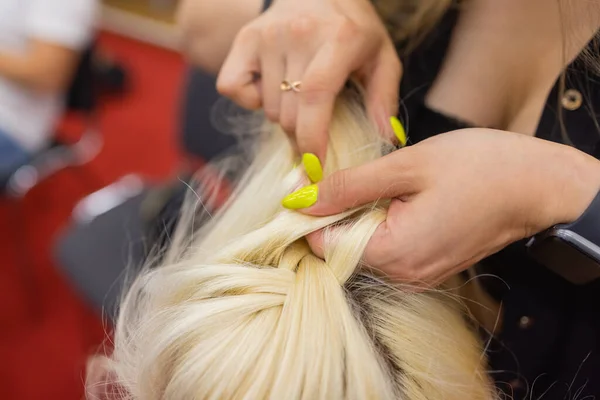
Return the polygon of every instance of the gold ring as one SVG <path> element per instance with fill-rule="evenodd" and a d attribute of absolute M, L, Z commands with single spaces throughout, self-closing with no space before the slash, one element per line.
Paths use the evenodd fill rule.
<path fill-rule="evenodd" d="M 280 89 L 285 92 L 290 91 L 299 92 L 300 90 L 301 85 L 301 81 L 297 81 L 291 82 L 288 80 L 284 80 L 280 85 Z"/>

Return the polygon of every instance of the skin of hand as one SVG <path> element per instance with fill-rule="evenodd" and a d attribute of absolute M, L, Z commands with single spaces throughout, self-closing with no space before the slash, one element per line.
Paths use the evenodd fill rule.
<path fill-rule="evenodd" d="M 299 151 L 312 157 L 309 161 L 324 162 L 328 139 L 328 126 L 330 122 L 336 96 L 350 77 L 357 79 L 364 86 L 368 113 L 383 132 L 392 134 L 388 119 L 397 113 L 398 89 L 403 68 L 390 38 L 378 15 L 368 0 L 277 0 L 267 11 L 243 27 L 237 36 L 218 76 L 217 85 L 218 91 L 247 109 L 263 108 L 268 119 L 281 125 L 292 137 Z M 281 84 L 285 79 L 291 82 L 301 81 L 299 91 L 282 91 Z"/>
<path fill-rule="evenodd" d="M 488 129 L 466 129 L 435 136 L 416 145 L 404 148 L 363 166 L 336 172 L 318 183 L 296 191 L 283 200 L 284 206 L 317 216 L 330 215 L 381 199 L 392 198 L 386 221 L 379 226 L 366 249 L 364 257 L 365 264 L 397 281 L 418 286 L 434 286 L 513 242 L 530 236 L 556 224 L 574 221 L 584 212 L 600 189 L 600 161 L 573 148 L 520 134 Z M 308 239 L 315 253 L 322 256 L 323 231 L 311 235 Z"/>
<path fill-rule="evenodd" d="M 60 93 L 67 89 L 79 58 L 78 52 L 53 43 L 32 39 L 26 52 L 14 53 L 0 51 L 0 74 L 18 84 L 22 85 L 28 89 L 40 92 Z"/>

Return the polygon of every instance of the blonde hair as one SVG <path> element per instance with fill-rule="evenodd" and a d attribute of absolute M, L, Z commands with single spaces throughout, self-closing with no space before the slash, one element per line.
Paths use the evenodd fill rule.
<path fill-rule="evenodd" d="M 253 163 L 228 203 L 203 227 L 192 234 L 194 206 L 184 207 L 180 225 L 159 267 L 146 270 L 136 278 L 123 301 L 115 330 L 113 354 L 102 363 L 116 388 L 113 398 L 150 400 L 155 399 L 353 399 L 464 400 L 491 399 L 497 397 L 486 373 L 486 364 L 481 345 L 467 323 L 460 303 L 442 291 L 417 293 L 395 287 L 360 266 L 362 253 L 373 232 L 386 216 L 385 201 L 329 217 L 314 217 L 281 208 L 281 198 L 304 182 L 291 145 L 278 127 L 268 126 Z M 325 174 L 371 161 L 390 148 L 369 123 L 355 93 L 346 91 L 337 104 L 331 128 Z M 342 228 L 326 234 L 323 260 L 313 255 L 304 238 L 307 234 L 334 225 Z M 89 382 L 88 399 L 95 390 L 99 382 Z"/>

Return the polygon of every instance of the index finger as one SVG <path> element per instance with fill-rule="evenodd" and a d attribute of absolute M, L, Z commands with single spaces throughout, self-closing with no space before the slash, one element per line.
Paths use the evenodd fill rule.
<path fill-rule="evenodd" d="M 324 164 L 328 141 L 328 130 L 334 109 L 336 98 L 346 82 L 350 74 L 354 70 L 359 48 L 342 48 L 337 42 L 330 42 L 321 48 L 306 70 L 299 93 L 296 133 L 296 140 L 300 151 L 304 153 L 314 153 Z"/>
<path fill-rule="evenodd" d="M 261 98 L 259 90 L 254 81 L 255 74 L 260 70 L 260 64 L 257 55 L 258 53 L 259 43 L 257 34 L 253 27 L 246 27 L 238 34 L 226 59 L 217 77 L 217 89 L 219 93 L 231 99 L 243 107 L 249 109 L 258 109 L 261 105 Z"/>

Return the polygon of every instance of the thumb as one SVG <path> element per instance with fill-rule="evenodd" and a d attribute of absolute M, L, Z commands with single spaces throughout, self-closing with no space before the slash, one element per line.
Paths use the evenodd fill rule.
<path fill-rule="evenodd" d="M 360 166 L 335 172 L 317 184 L 305 187 L 287 196 L 283 201 L 284 208 L 298 209 L 307 214 L 317 216 L 333 215 L 380 199 L 406 196 L 414 193 L 418 183 L 412 170 L 409 152 L 408 149 L 399 150 L 384 157 Z"/>

